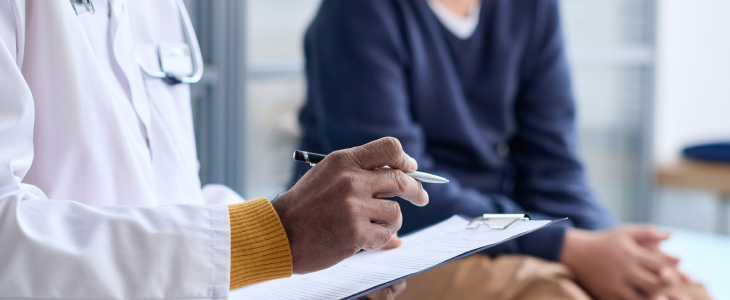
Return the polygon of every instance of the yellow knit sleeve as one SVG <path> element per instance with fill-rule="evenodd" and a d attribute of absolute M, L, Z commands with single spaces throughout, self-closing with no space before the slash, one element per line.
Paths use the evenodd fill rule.
<path fill-rule="evenodd" d="M 231 275 L 230 290 L 236 289 L 261 282 L 291 276 L 293 271 L 292 258 L 286 233 L 276 211 L 268 200 L 264 197 L 228 206 L 230 219 L 231 235 Z"/>

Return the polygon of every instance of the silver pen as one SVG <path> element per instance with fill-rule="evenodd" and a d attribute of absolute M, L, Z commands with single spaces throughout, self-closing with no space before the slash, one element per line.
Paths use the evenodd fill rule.
<path fill-rule="evenodd" d="M 294 160 L 297 161 L 308 163 L 312 165 L 316 164 L 323 160 L 326 156 L 326 155 L 308 152 L 306 151 L 296 150 L 293 155 Z M 449 180 L 440 176 L 435 175 L 423 172 L 416 171 L 409 173 L 403 173 L 409 176 L 422 182 L 431 183 L 448 183 Z"/>

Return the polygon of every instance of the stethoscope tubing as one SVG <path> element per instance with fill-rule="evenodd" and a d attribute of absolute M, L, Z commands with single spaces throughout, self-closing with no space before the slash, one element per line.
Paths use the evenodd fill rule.
<path fill-rule="evenodd" d="M 184 28 L 192 54 L 194 71 L 193 75 L 184 77 L 178 77 L 174 75 L 159 71 L 154 71 L 147 68 L 137 55 L 135 58 L 142 71 L 148 76 L 163 79 L 166 83 L 170 84 L 185 83 L 190 84 L 199 82 L 201 80 L 204 68 L 203 58 L 199 46 L 198 41 L 196 36 L 190 19 L 188 13 L 182 0 L 176 0 L 178 8 L 184 24 Z"/>

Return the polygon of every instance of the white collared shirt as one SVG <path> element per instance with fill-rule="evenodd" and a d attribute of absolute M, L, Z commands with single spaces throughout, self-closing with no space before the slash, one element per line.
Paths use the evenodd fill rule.
<path fill-rule="evenodd" d="M 120 298 L 159 299 L 226 298 L 228 294 L 230 254 L 230 233 L 227 207 L 223 203 L 242 200 L 233 191 L 221 186 L 211 186 L 201 191 L 193 130 L 189 86 L 185 84 L 171 86 L 142 74 L 135 59 L 137 55 L 148 68 L 159 70 L 156 46 L 162 42 L 184 42 L 178 9 L 174 0 L 94 0 L 95 14 L 91 14 L 77 4 L 78 17 L 68 0 L 27 1 L 21 0 L 0 0 L 0 170 L 0 298 L 64 298 L 105 299 Z"/>
<path fill-rule="evenodd" d="M 451 32 L 456 36 L 462 39 L 467 39 L 472 36 L 479 22 L 479 15 L 481 6 L 481 2 L 476 3 L 469 9 L 468 16 L 463 16 L 454 12 L 443 4 L 438 0 L 426 0 L 429 6 L 442 24 Z"/>

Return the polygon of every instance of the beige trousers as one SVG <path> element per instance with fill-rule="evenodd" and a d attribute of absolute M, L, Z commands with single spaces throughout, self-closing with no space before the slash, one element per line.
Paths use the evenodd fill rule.
<path fill-rule="evenodd" d="M 562 264 L 547 261 L 533 257 L 521 255 L 503 255 L 493 259 L 485 255 L 477 254 L 433 269 L 413 277 L 407 280 L 407 289 L 396 299 L 403 300 L 456 299 L 469 300 L 516 300 L 550 299 L 588 300 L 592 298 L 574 281 L 573 273 Z M 698 284 L 673 287 L 681 289 L 691 296 L 693 300 L 707 300 L 711 299 L 702 285 Z"/>

